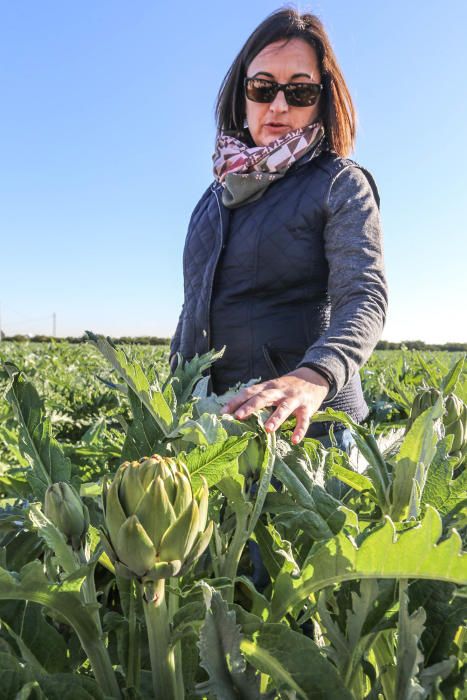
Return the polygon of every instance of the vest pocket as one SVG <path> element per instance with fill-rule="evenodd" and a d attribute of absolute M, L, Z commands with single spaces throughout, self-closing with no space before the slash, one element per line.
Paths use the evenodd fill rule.
<path fill-rule="evenodd" d="M 274 377 L 279 377 L 294 370 L 306 351 L 306 347 L 301 350 L 289 350 L 285 351 L 273 348 L 266 342 L 262 347 L 263 355 L 268 366 Z"/>

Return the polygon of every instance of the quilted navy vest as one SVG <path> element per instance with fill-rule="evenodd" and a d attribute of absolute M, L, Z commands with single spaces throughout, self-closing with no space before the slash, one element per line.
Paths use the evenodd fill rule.
<path fill-rule="evenodd" d="M 324 204 L 332 181 L 340 170 L 351 165 L 361 168 L 369 180 L 379 205 L 379 197 L 372 177 L 366 170 L 350 159 L 344 159 L 329 150 L 312 159 L 302 158 L 291 167 L 283 178 L 273 183 L 258 200 L 229 210 L 221 203 L 222 186 L 216 182 L 207 189 L 194 209 L 189 224 L 183 256 L 184 286 L 184 304 L 178 328 L 171 345 L 171 354 L 179 351 L 185 359 L 226 345 L 224 356 L 211 367 L 211 389 L 220 394 L 236 383 L 258 378 L 264 381 L 293 370 L 303 357 L 306 350 L 329 326 L 330 306 L 327 285 L 329 271 L 324 251 L 323 232 L 325 221 Z M 356 421 L 362 421 L 368 413 L 358 373 L 327 405 L 347 412 Z M 313 424 L 308 435 L 323 433 L 323 424 Z"/>

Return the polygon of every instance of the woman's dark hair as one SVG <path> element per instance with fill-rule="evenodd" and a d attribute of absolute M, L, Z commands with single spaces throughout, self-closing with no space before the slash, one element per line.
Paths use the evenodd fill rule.
<path fill-rule="evenodd" d="M 295 38 L 302 38 L 316 50 L 321 73 L 323 88 L 320 99 L 320 117 L 323 123 L 329 147 L 339 155 L 345 157 L 354 149 L 356 130 L 356 113 L 351 96 L 340 69 L 328 37 L 320 20 L 317 16 L 307 13 L 300 14 L 295 8 L 287 6 L 270 14 L 252 33 L 235 59 L 224 79 L 217 97 L 215 112 L 218 130 L 236 131 L 244 135 L 246 141 L 251 140 L 251 136 L 243 126 L 246 110 L 243 82 L 248 65 L 262 49 L 273 42 Z"/>

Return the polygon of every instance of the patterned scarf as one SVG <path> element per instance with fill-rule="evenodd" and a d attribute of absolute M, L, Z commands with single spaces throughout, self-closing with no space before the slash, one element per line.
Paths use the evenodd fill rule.
<path fill-rule="evenodd" d="M 225 206 L 232 209 L 260 198 L 270 184 L 284 176 L 291 165 L 316 146 L 315 152 L 310 157 L 316 157 L 323 149 L 324 137 L 324 128 L 319 121 L 283 134 L 266 146 L 249 146 L 237 137 L 242 132 L 220 131 L 217 136 L 213 160 L 214 178 L 223 185 L 222 201 Z"/>

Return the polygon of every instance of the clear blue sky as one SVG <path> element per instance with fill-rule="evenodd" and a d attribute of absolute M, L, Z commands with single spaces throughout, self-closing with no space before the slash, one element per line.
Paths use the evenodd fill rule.
<path fill-rule="evenodd" d="M 3 329 L 8 333 L 52 332 L 52 313 L 56 311 L 58 335 L 81 334 L 85 328 L 111 335 L 172 335 L 182 300 L 182 251 L 190 212 L 212 179 L 211 162 L 215 134 L 214 107 L 217 90 L 231 62 L 254 27 L 282 3 L 265 0 L 174 2 L 108 0 L 71 2 L 43 0 L 0 1 L 0 236 L 0 299 Z M 380 190 L 391 308 L 383 338 L 395 340 L 420 338 L 428 342 L 466 341 L 465 304 L 467 201 L 467 42 L 467 4 L 466 0 L 433 1 L 320 0 L 314 3 L 295 3 L 300 10 L 310 9 L 324 22 L 355 101 L 359 117 L 359 134 L 353 158 L 372 171 Z"/>

